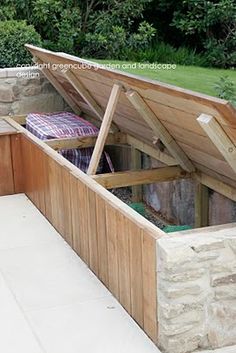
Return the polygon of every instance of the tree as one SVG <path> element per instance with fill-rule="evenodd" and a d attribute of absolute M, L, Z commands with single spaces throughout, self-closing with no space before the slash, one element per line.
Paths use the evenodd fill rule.
<path fill-rule="evenodd" d="M 187 36 L 197 35 L 203 48 L 205 49 L 209 62 L 214 65 L 227 67 L 234 66 L 236 62 L 236 2 L 233 0 L 220 0 L 216 1 L 202 0 L 194 1 L 196 0 L 186 0 L 182 2 L 182 7 L 174 12 L 172 23 L 174 27 L 179 29 Z"/>

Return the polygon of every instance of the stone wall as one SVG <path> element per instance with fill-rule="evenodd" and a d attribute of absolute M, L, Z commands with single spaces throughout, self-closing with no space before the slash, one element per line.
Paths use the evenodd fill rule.
<path fill-rule="evenodd" d="M 199 230 L 176 233 L 171 236 L 165 236 L 157 242 L 158 299 L 159 335 L 159 346 L 165 352 L 185 353 L 204 348 L 216 348 L 236 344 L 236 224 L 226 227 L 222 226 L 206 228 Z"/>
<path fill-rule="evenodd" d="M 16 68 L 0 69 L 0 116 L 11 115 L 19 115 L 31 112 L 49 112 L 65 110 L 67 106 L 62 98 L 55 90 L 41 72 L 31 67 L 32 68 Z"/>

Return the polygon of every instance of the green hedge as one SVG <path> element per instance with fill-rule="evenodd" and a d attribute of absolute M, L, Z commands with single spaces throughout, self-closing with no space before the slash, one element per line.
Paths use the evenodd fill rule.
<path fill-rule="evenodd" d="M 9 67 L 15 67 L 18 65 L 30 64 L 32 60 L 31 56 L 25 48 L 23 44 L 27 43 L 40 46 L 42 44 L 40 36 L 35 30 L 32 25 L 27 25 L 25 21 L 18 21 L 13 20 L 9 21 L 0 21 L 0 68 Z"/>

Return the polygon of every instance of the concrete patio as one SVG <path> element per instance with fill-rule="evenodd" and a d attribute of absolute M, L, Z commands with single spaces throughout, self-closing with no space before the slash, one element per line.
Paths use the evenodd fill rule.
<path fill-rule="evenodd" d="M 74 252 L 28 199 L 24 194 L 0 197 L 0 333 L 0 352 L 9 353 L 106 353 L 159 353 L 157 348 L 105 287 Z"/>

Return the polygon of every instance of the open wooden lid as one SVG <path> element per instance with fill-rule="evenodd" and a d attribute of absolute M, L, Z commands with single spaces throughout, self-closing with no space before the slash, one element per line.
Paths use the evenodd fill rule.
<path fill-rule="evenodd" d="M 214 177 L 236 188 L 236 110 L 229 102 L 167 84 L 118 71 L 109 69 L 88 61 L 67 54 L 53 52 L 29 45 L 25 45 L 39 64 L 43 72 L 76 113 L 81 111 L 99 122 L 106 108 L 113 85 L 118 82 L 123 87 L 113 120 L 120 130 L 154 147 L 154 140 L 158 137 L 162 140 L 161 136 L 157 136 L 157 130 L 154 131 L 128 98 L 129 93 L 136 92 L 146 107 L 146 113 L 152 113 L 152 118 L 155 116 L 157 122 L 164 126 L 164 133 L 167 132 L 167 140 L 170 135 L 179 148 L 178 153 L 182 154 L 197 170 Z M 92 99 L 93 107 L 87 102 Z"/>

